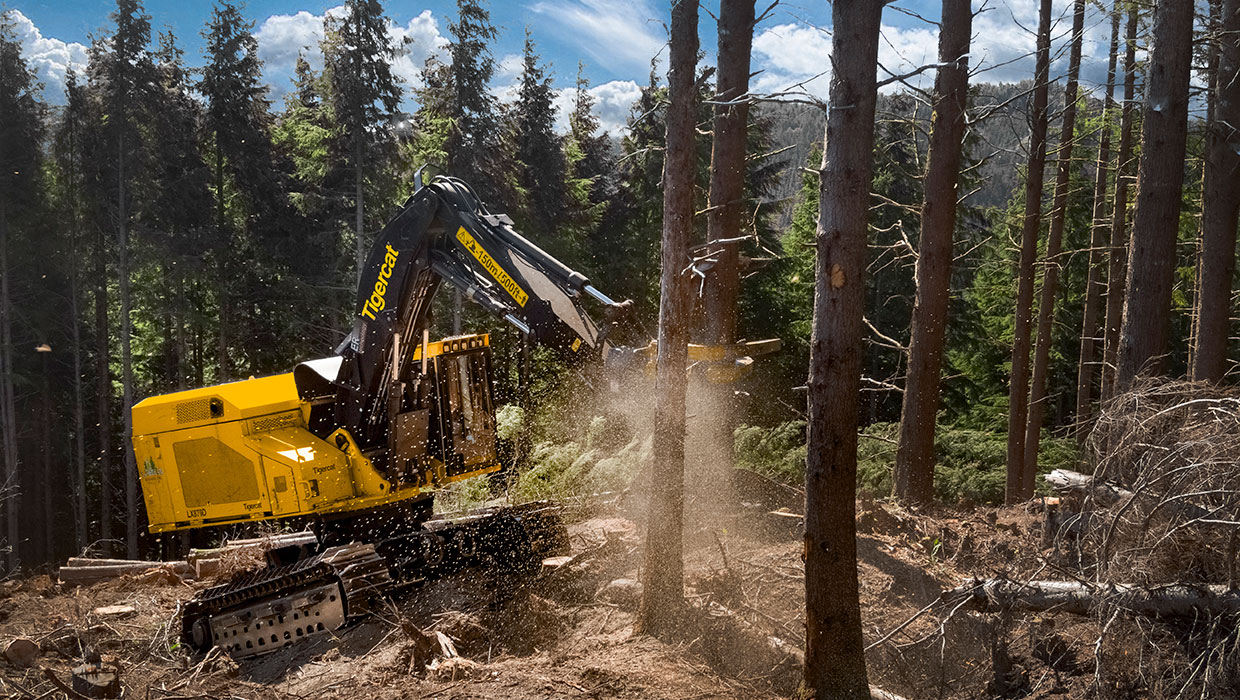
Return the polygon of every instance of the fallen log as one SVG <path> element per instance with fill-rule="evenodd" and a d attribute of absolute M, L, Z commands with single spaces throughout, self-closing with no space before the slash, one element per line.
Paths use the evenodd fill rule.
<path fill-rule="evenodd" d="M 132 561 L 122 564 L 111 564 L 61 567 L 58 571 L 60 583 L 66 585 L 86 585 L 123 576 L 140 575 L 155 569 L 162 569 L 182 578 L 192 578 L 197 576 L 195 570 L 187 561 L 160 562 L 144 561 Z"/>
<path fill-rule="evenodd" d="M 1001 578 L 973 581 L 945 592 L 945 600 L 968 601 L 968 605 L 979 611 L 1021 610 L 1035 612 L 1060 612 L 1086 616 L 1094 614 L 1101 606 L 1115 607 L 1136 615 L 1163 618 L 1240 615 L 1240 592 L 1223 585 L 1174 584 L 1152 587 L 1129 584 L 1095 584 L 1078 581 L 1043 581 L 1019 582 Z"/>
<path fill-rule="evenodd" d="M 1085 497 L 1091 498 L 1095 505 L 1104 508 L 1119 504 L 1125 504 L 1139 497 L 1147 499 L 1152 506 L 1152 511 L 1165 509 L 1185 519 L 1194 520 L 1211 517 L 1211 511 L 1200 506 L 1180 500 L 1173 501 L 1167 500 L 1164 494 L 1134 492 L 1111 483 L 1096 480 L 1093 476 L 1062 469 L 1056 469 L 1042 477 L 1057 492 L 1075 497 L 1083 501 Z M 1201 524 L 1215 524 L 1208 520 Z"/>
<path fill-rule="evenodd" d="M 191 549 L 188 557 L 190 561 L 201 559 L 215 559 L 227 554 L 231 554 L 249 550 L 261 554 L 274 549 L 280 549 L 286 547 L 315 547 L 318 543 L 317 537 L 312 531 L 302 531 L 291 533 L 284 533 L 255 538 L 228 540 L 222 547 L 212 548 Z"/>

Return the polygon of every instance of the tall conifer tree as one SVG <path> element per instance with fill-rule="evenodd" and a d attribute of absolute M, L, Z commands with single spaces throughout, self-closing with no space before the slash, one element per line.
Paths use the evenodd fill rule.
<path fill-rule="evenodd" d="M 354 227 L 357 259 L 356 274 L 360 277 L 369 243 L 365 236 L 365 195 L 368 173 L 378 172 L 390 144 L 389 126 L 396 114 L 402 95 L 399 77 L 392 72 L 391 63 L 397 52 L 388 33 L 389 22 L 379 0 L 347 0 L 343 17 L 328 19 L 324 44 L 325 76 L 330 87 L 329 98 L 340 127 L 340 136 L 348 146 L 342 152 L 352 173 L 354 196 Z"/>
<path fill-rule="evenodd" d="M 19 263 L 10 259 L 13 238 L 21 235 L 32 221 L 40 193 L 39 188 L 40 150 L 43 110 L 36 96 L 39 87 L 32 72 L 23 58 L 10 15 L 0 12 L 0 439 L 2 443 L 4 475 L 0 487 L 0 506 L 5 513 L 9 568 L 17 566 L 17 546 L 22 537 L 18 509 L 22 506 L 15 400 L 12 336 L 13 314 L 11 272 Z"/>

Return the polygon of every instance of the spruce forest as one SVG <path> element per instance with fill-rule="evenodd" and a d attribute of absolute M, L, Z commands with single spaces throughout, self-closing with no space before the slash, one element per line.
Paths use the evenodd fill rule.
<path fill-rule="evenodd" d="M 410 51 L 381 0 L 349 0 L 323 14 L 320 45 L 302 49 L 289 81 L 272 84 L 260 55 L 256 13 L 235 0 L 214 0 L 193 53 L 138 0 L 119 0 L 54 95 L 19 37 L 20 5 L 0 13 L 0 697 L 295 698 L 370 695 L 386 698 L 1239 698 L 1240 336 L 1234 317 L 1240 193 L 1240 0 L 1039 0 L 1034 11 L 1005 2 L 833 0 L 829 26 L 798 25 L 823 36 L 817 79 L 766 90 L 755 41 L 787 0 L 671 0 L 645 9 L 661 40 L 622 126 L 608 126 L 584 56 L 550 62 L 531 28 L 500 26 L 487 0 L 459 0 L 439 22 L 445 43 L 406 79 Z M 933 37 L 934 53 L 907 70 L 883 64 L 897 20 Z M 1028 43 L 1017 80 L 977 47 L 995 25 Z"/>

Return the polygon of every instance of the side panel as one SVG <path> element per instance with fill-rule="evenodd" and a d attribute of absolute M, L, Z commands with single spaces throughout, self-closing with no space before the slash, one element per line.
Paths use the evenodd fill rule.
<path fill-rule="evenodd" d="M 136 456 L 140 463 L 139 474 L 152 532 L 273 516 L 267 481 L 258 455 L 245 446 L 241 421 L 235 421 L 174 431 L 152 436 L 138 436 L 135 440 Z"/>

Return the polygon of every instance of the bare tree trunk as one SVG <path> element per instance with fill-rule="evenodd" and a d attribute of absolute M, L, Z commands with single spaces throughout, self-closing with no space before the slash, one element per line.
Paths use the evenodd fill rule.
<path fill-rule="evenodd" d="M 893 482 L 894 497 L 923 502 L 933 499 L 934 441 L 942 359 L 947 324 L 959 178 L 968 94 L 968 56 L 973 16 L 969 0 L 944 0 L 940 25 L 938 69 L 921 219 L 922 223 L 916 271 L 917 298 L 912 312 L 908 370 L 904 394 Z"/>
<path fill-rule="evenodd" d="M 739 289 L 739 241 L 744 225 L 745 160 L 747 148 L 748 104 L 743 97 L 748 93 L 755 12 L 754 0 L 721 0 L 718 27 L 718 60 L 716 101 L 736 103 L 716 105 L 714 112 L 707 232 L 707 241 L 728 241 L 711 248 L 716 263 L 705 281 L 704 341 L 709 344 L 730 345 L 737 342 L 737 305 Z M 711 465 L 711 474 L 730 474 L 734 464 L 733 434 L 736 422 L 733 387 L 727 383 L 706 386 L 710 398 L 703 407 L 707 428 L 712 433 L 701 459 Z"/>
<path fill-rule="evenodd" d="M 864 332 L 862 328 L 877 88 L 876 71 L 882 0 L 838 0 L 833 3 L 832 73 L 820 184 L 820 208 L 816 233 L 816 277 L 808 389 L 808 444 L 804 546 L 806 607 L 806 635 L 805 686 L 819 698 L 860 700 L 869 696 L 861 627 L 857 571 L 855 514 L 858 418 Z"/>
<path fill-rule="evenodd" d="M 122 364 L 123 420 L 122 448 L 124 452 L 127 557 L 137 558 L 138 537 L 137 516 L 137 474 L 132 442 L 132 409 L 133 403 L 132 328 L 128 258 L 128 220 L 126 194 L 127 182 L 125 178 L 124 141 L 123 135 L 118 141 L 118 190 L 118 283 L 120 303 Z"/>
<path fill-rule="evenodd" d="M 48 352 L 40 352 L 41 375 L 41 421 L 40 430 L 42 463 L 41 467 L 43 526 L 43 538 L 44 562 L 52 562 L 55 558 L 55 532 L 60 528 L 56 527 L 52 494 L 54 484 L 60 481 L 53 476 L 53 462 L 51 438 L 51 426 L 53 417 L 50 382 L 48 375 Z"/>
<path fill-rule="evenodd" d="M 1111 31 L 1105 99 L 1101 120 L 1101 133 L 1096 167 L 1092 211 L 1090 244 L 1086 290 L 1078 365 L 1076 406 L 1074 416 L 1077 426 L 1078 441 L 1082 443 L 1087 433 L 1084 427 L 1090 411 L 1097 351 L 1098 310 L 1105 288 L 1103 284 L 1103 251 L 1108 239 L 1107 199 L 1110 157 L 1111 122 L 1113 118 L 1115 81 L 1120 25 L 1119 7 L 1117 0 L 1111 14 Z"/>
<path fill-rule="evenodd" d="M 1060 260 L 1069 194 L 1078 97 L 1078 87 L 1084 24 L 1085 0 L 1075 0 L 1069 64 L 1065 93 L 1065 109 L 1061 127 L 1060 144 L 1057 155 L 1058 165 L 1045 257 L 1045 264 L 1040 298 L 1030 400 L 1022 466 L 1021 500 L 1032 497 L 1037 466 L 1037 456 L 1045 411 L 1049 368 L 1049 356 L 1055 305 L 1057 295 Z"/>
<path fill-rule="evenodd" d="M 1005 499 L 1008 504 L 1021 500 L 1023 484 L 1026 427 L 1028 406 L 1030 331 L 1034 285 L 1034 267 L 1040 223 L 1046 149 L 1051 0 L 1041 0 L 1039 18 L 1030 143 L 1020 255 L 1018 266 L 1018 286 L 1014 322 L 1009 401 L 1006 486 Z"/>
<path fill-rule="evenodd" d="M 106 248 L 102 229 L 97 238 L 98 249 L 96 254 L 95 287 L 96 399 L 100 485 L 99 508 L 101 549 L 105 556 L 111 553 L 113 510 L 112 460 L 110 403 L 112 398 L 112 388 L 110 372 L 110 358 Z"/>
<path fill-rule="evenodd" d="M 652 474 L 642 581 L 643 589 L 637 624 L 639 632 L 663 636 L 676 628 L 683 603 L 683 546 L 682 537 L 686 410 L 686 375 L 690 297 L 687 282 L 681 273 L 688 258 L 689 241 L 693 230 L 693 183 L 695 168 L 696 61 L 698 48 L 698 3 L 691 0 L 673 0 L 668 84 L 671 100 L 667 115 L 665 163 L 663 173 L 664 200 L 661 286 Z"/>
<path fill-rule="evenodd" d="M 1199 158 L 1202 173 L 1200 183 L 1202 193 L 1202 209 L 1198 219 L 1198 229 L 1195 244 L 1192 303 L 1189 314 L 1189 334 L 1188 341 L 1187 374 L 1191 379 L 1196 363 L 1198 338 L 1200 331 L 1199 301 L 1202 297 L 1202 271 L 1204 247 L 1205 217 L 1205 196 L 1209 155 L 1209 136 L 1215 129 L 1216 100 L 1218 95 L 1219 43 L 1219 27 L 1221 19 L 1221 0 L 1207 0 L 1209 14 L 1204 18 L 1205 68 L 1205 100 L 1206 106 L 1205 133 Z"/>
<path fill-rule="evenodd" d="M 1215 113 L 1208 132 L 1203 177 L 1202 244 L 1200 256 L 1199 292 L 1195 301 L 1196 321 L 1193 343 L 1195 349 L 1191 370 L 1191 379 L 1220 382 L 1226 372 L 1231 303 L 1232 282 L 1235 269 L 1236 228 L 1240 214 L 1240 90 L 1240 0 L 1223 0 L 1221 30 L 1215 39 L 1218 43 L 1218 71 L 1213 80 L 1216 86 Z"/>
<path fill-rule="evenodd" d="M 85 403 L 83 380 L 80 303 L 82 291 L 78 265 L 79 255 L 78 245 L 80 229 L 77 215 L 75 198 L 75 207 L 73 227 L 73 243 L 70 257 L 74 261 L 70 266 L 70 302 L 74 405 L 73 507 L 75 528 L 75 551 L 80 554 L 86 545 L 88 536 L 86 486 Z"/>
<path fill-rule="evenodd" d="M 1168 342 L 1172 290 L 1186 151 L 1188 91 L 1192 52 L 1193 4 L 1190 0 L 1160 0 L 1155 10 L 1141 137 L 1142 148 L 1127 281 L 1128 293 L 1125 300 L 1118 359 L 1117 388 L 1125 390 L 1139 373 L 1160 373 Z"/>
<path fill-rule="evenodd" d="M 21 474 L 16 437 L 11 343 L 12 312 L 8 255 L 9 231 L 6 207 L 0 198 L 0 437 L 3 441 L 4 473 L 4 483 L 0 485 L 6 517 L 6 537 L 9 548 L 8 559 L 8 569 L 15 570 L 20 562 L 18 547 L 20 540 Z"/>
<path fill-rule="evenodd" d="M 737 316 L 736 311 L 739 283 L 738 238 L 744 225 L 743 216 L 748 103 L 740 98 L 748 92 L 755 7 L 753 0 L 722 0 L 720 4 L 716 101 L 723 102 L 738 100 L 735 104 L 716 105 L 714 115 L 707 235 L 708 241 L 728 241 L 710 249 L 716 261 L 706 284 L 706 341 L 728 345 L 737 341 Z"/>
<path fill-rule="evenodd" d="M 217 370 L 217 382 L 226 382 L 230 380 L 228 335 L 230 320 L 230 286 L 229 267 L 225 261 L 230 254 L 231 248 L 226 226 L 223 157 L 218 130 L 215 141 L 215 160 L 217 223 L 217 242 L 219 253 L 217 264 L 218 285 L 217 290 L 218 297 Z"/>
<path fill-rule="evenodd" d="M 355 228 L 357 263 L 357 278 L 360 287 L 367 251 L 364 239 L 364 189 L 362 131 L 359 127 L 355 132 L 354 137 L 355 200 Z M 358 119 L 355 123 L 359 124 L 363 121 Z"/>
<path fill-rule="evenodd" d="M 1128 13 L 1126 31 L 1124 100 L 1121 118 L 1120 138 L 1116 162 L 1116 189 L 1113 203 L 1107 287 L 1107 295 L 1101 399 L 1104 403 L 1114 395 L 1120 331 L 1126 290 L 1128 251 L 1127 230 L 1128 190 L 1133 171 L 1132 140 L 1135 112 L 1136 43 L 1139 16 L 1136 3 L 1130 3 Z"/>

